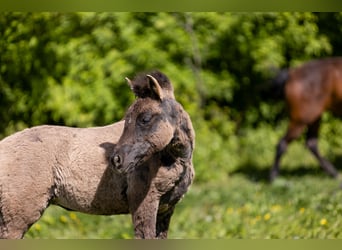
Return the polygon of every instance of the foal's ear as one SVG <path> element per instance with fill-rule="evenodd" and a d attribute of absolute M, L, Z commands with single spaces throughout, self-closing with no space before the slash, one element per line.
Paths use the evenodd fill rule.
<path fill-rule="evenodd" d="M 151 89 L 157 97 L 161 100 L 163 100 L 164 96 L 163 91 L 158 81 L 151 75 L 148 74 L 146 75 L 149 79 L 149 84 Z"/>
<path fill-rule="evenodd" d="M 128 86 L 129 84 L 130 89 L 133 90 L 134 86 L 133 88 L 133 84 L 131 80 L 127 77 L 125 77 L 125 81 L 126 79 Z"/>
<path fill-rule="evenodd" d="M 160 85 L 158 81 L 152 76 L 150 75 L 146 75 L 144 79 L 144 81 L 142 77 L 135 78 L 132 82 L 129 78 L 125 78 L 130 88 L 134 93 L 136 96 L 141 98 L 152 97 L 162 100 L 164 97 L 163 90 Z"/>

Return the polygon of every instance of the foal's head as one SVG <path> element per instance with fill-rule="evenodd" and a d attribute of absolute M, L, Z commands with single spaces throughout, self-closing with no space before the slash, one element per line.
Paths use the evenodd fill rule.
<path fill-rule="evenodd" d="M 175 100 L 174 95 L 173 88 L 168 78 L 162 73 L 157 70 L 149 74 L 139 75 L 133 80 L 126 79 L 137 98 L 129 108 L 125 115 L 125 124 L 123 133 L 116 146 L 112 155 L 111 160 L 115 170 L 120 173 L 126 173 L 132 171 L 135 167 L 139 167 L 154 155 L 159 154 L 159 156 L 171 163 L 180 157 L 186 160 L 191 160 L 194 146 L 194 133 L 190 119 L 188 115 L 180 104 Z"/>

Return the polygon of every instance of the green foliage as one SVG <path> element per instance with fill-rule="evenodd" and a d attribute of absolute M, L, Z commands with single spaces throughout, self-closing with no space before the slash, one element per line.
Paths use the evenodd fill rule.
<path fill-rule="evenodd" d="M 272 120 L 278 110 L 271 110 L 266 114 L 261 112 L 259 107 L 267 96 L 261 94 L 264 84 L 272 74 L 272 69 L 296 64 L 312 58 L 330 55 L 334 49 L 328 40 L 331 36 L 334 47 L 340 44 L 327 22 L 331 20 L 323 14 L 303 13 L 200 13 L 4 13 L 0 19 L 1 72 L 0 76 L 1 114 L 3 121 L 0 128 L 1 134 L 8 134 L 23 127 L 46 123 L 56 123 L 77 126 L 88 126 L 105 124 L 120 119 L 133 98 L 124 81 L 125 76 L 133 77 L 138 72 L 157 68 L 165 72 L 174 81 L 177 97 L 187 107 L 192 106 L 190 114 L 197 117 L 199 107 L 204 110 L 200 113 L 208 123 L 216 119 L 216 115 L 223 115 L 248 127 L 266 118 Z M 335 14 L 335 22 L 341 22 L 340 14 Z M 212 107 L 221 112 L 211 112 Z"/>
<path fill-rule="evenodd" d="M 321 176 L 315 176 L 292 182 L 281 181 L 271 187 L 262 183 L 274 158 L 274 148 L 286 127 L 283 102 L 273 103 L 274 93 L 270 92 L 269 81 L 280 68 L 294 66 L 314 58 L 341 55 L 342 41 L 342 13 L 330 13 L 285 12 L 277 13 L 218 13 L 214 12 L 176 13 L 129 13 L 125 12 L 107 13 L 11 13 L 0 14 L 0 138 L 27 127 L 42 124 L 56 124 L 81 127 L 103 125 L 120 120 L 134 98 L 125 81 L 125 77 L 133 78 L 138 72 L 159 69 L 169 77 L 174 85 L 176 98 L 190 114 L 196 133 L 196 146 L 194 154 L 194 162 L 196 170 L 196 184 L 174 218 L 176 228 L 171 235 L 175 238 L 222 238 L 226 237 L 249 238 L 282 238 L 339 237 L 340 217 L 333 210 L 339 211 L 338 196 L 328 196 L 324 191 L 314 189 L 321 186 Z M 92 217 L 76 214 L 80 221 L 73 221 L 69 212 L 51 209 L 40 222 L 32 227 L 28 237 L 72 237 L 81 238 L 90 237 L 119 238 L 132 237 L 130 217 Z M 340 163 L 341 123 L 327 113 L 323 118 L 320 145 L 323 154 L 336 163 Z M 303 147 L 303 141 L 298 141 L 289 147 L 288 152 L 282 159 L 283 173 L 296 176 L 313 168 L 318 170 L 317 162 Z M 329 209 L 317 208 L 316 203 L 327 202 Z M 273 212 L 272 206 L 281 207 L 281 211 Z M 60 216 L 67 218 L 66 223 L 59 220 Z M 333 185 L 325 178 L 324 185 Z M 98 234 L 94 234 L 99 228 L 104 229 Z M 320 223 L 325 218 L 329 224 Z M 299 214 L 302 205 L 305 211 Z"/>
<path fill-rule="evenodd" d="M 268 87 L 267 82 L 277 69 L 331 54 L 342 42 L 328 23 L 333 19 L 335 23 L 342 23 L 341 13 L 327 16 L 322 13 L 200 13 L 122 13 L 4 13 L 0 18 L 0 62 L 0 113 L 2 120 L 0 131 L 2 137 L 29 126 L 47 123 L 82 127 L 108 124 L 120 120 L 134 98 L 125 81 L 126 76 L 133 78 L 138 72 L 159 69 L 169 76 L 174 85 L 177 99 L 189 113 L 193 121 L 197 136 L 195 159 L 199 180 L 204 181 L 221 176 L 220 171 L 228 172 L 237 168 L 240 163 L 236 155 L 241 153 L 241 145 L 245 145 L 243 134 L 250 129 L 266 123 L 273 125 L 279 121 L 279 114 L 283 114 L 283 102 L 275 104 L 267 101 L 273 94 L 266 91 Z"/>

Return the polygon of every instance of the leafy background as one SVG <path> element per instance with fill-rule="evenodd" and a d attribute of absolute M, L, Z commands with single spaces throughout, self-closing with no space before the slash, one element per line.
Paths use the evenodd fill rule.
<path fill-rule="evenodd" d="M 190 114 L 196 133 L 196 149 L 194 155 L 194 163 L 196 170 L 196 180 L 188 194 L 179 205 L 172 221 L 170 237 L 181 238 L 339 238 L 341 224 L 339 183 L 326 177 L 319 169 L 318 164 L 303 146 L 302 138 L 290 147 L 282 162 L 282 177 L 271 185 L 267 183 L 268 172 L 273 160 L 275 145 L 286 129 L 286 110 L 282 101 L 271 88 L 270 80 L 280 68 L 300 65 L 310 59 L 342 55 L 342 13 L 285 12 L 269 13 L 192 12 L 172 13 L 159 12 L 141 13 L 137 12 L 91 13 L 31 13 L 3 12 L 0 16 L 0 139 L 24 128 L 42 124 L 53 124 L 82 127 L 107 125 L 121 119 L 134 98 L 125 81 L 126 76 L 132 78 L 139 72 L 159 69 L 169 77 L 174 85 L 176 98 Z M 26 237 L 41 238 L 132 238 L 130 216 L 101 217 L 80 214 L 53 207 L 48 209 L 41 220 L 33 226 Z M 341 122 L 327 113 L 323 118 L 319 145 L 323 154 L 339 168 L 341 164 Z"/>

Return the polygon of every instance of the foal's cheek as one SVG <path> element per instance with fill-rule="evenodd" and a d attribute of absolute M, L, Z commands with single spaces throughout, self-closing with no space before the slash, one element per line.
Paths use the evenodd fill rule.
<path fill-rule="evenodd" d="M 158 151 L 159 151 L 166 147 L 170 142 L 173 137 L 174 131 L 172 130 L 174 130 L 170 123 L 166 122 L 161 122 L 158 127 L 157 132 L 149 135 L 151 144 L 155 146 L 157 152 Z"/>

